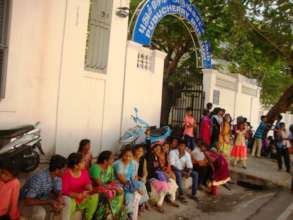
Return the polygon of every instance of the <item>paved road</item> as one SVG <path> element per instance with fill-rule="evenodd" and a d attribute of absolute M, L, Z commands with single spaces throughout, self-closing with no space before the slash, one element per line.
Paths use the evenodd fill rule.
<path fill-rule="evenodd" d="M 293 194 L 286 190 L 280 189 L 276 189 L 264 191 L 258 191 L 248 190 L 238 186 L 234 185 L 229 193 L 226 189 L 221 189 L 221 196 L 217 199 L 204 195 L 204 193 L 200 193 L 201 201 L 198 205 L 193 201 L 189 201 L 188 205 L 183 205 L 178 209 L 166 206 L 166 213 L 163 215 L 153 211 L 144 213 L 138 220 L 192 220 L 196 219 L 201 220 L 293 220 Z"/>

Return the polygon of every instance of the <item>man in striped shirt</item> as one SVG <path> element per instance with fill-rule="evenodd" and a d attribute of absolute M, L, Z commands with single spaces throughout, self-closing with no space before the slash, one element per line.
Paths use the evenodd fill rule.
<path fill-rule="evenodd" d="M 261 157 L 262 144 L 262 140 L 267 127 L 266 121 L 267 121 L 266 115 L 261 117 L 261 122 L 256 131 L 254 137 L 254 142 L 251 156 Z"/>

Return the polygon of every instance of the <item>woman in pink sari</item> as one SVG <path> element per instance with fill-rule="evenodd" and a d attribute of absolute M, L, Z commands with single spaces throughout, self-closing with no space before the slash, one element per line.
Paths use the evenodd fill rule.
<path fill-rule="evenodd" d="M 200 128 L 200 138 L 205 144 L 209 146 L 211 143 L 211 122 L 209 116 L 209 111 L 205 109 L 203 113 L 203 117 L 201 121 Z"/>
<path fill-rule="evenodd" d="M 201 151 L 204 153 L 205 157 L 208 161 L 212 171 L 212 175 L 210 177 L 210 193 L 215 196 L 217 195 L 218 187 L 227 183 L 230 179 L 229 171 L 228 167 L 228 163 L 227 161 L 222 154 L 218 153 L 215 148 L 210 149 L 212 150 L 207 150 L 207 145 L 206 147 L 205 143 L 199 142 L 198 145 Z"/>

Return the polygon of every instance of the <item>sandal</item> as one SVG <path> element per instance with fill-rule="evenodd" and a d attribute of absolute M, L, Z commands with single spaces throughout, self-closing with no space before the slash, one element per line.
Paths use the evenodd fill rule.
<path fill-rule="evenodd" d="M 174 201 L 170 201 L 169 204 L 174 207 L 179 208 L 181 206 L 179 204 Z"/>
<path fill-rule="evenodd" d="M 162 206 L 158 206 L 157 204 L 156 208 L 159 213 L 164 214 L 165 212 L 163 207 Z"/>
<path fill-rule="evenodd" d="M 144 205 L 145 210 L 149 211 L 150 209 L 149 205 L 146 203 Z"/>

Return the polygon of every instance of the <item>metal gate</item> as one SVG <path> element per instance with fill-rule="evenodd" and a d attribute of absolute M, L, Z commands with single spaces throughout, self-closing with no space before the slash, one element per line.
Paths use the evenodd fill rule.
<path fill-rule="evenodd" d="M 169 117 L 169 123 L 173 129 L 174 133 L 173 135 L 181 135 L 179 134 L 182 130 L 182 126 L 185 114 L 186 108 L 190 107 L 192 109 L 193 115 L 197 122 L 198 123 L 199 122 L 204 109 L 205 95 L 202 82 L 197 82 L 195 83 L 194 83 L 186 89 L 183 90 L 176 101 L 176 104 L 171 109 Z"/>

